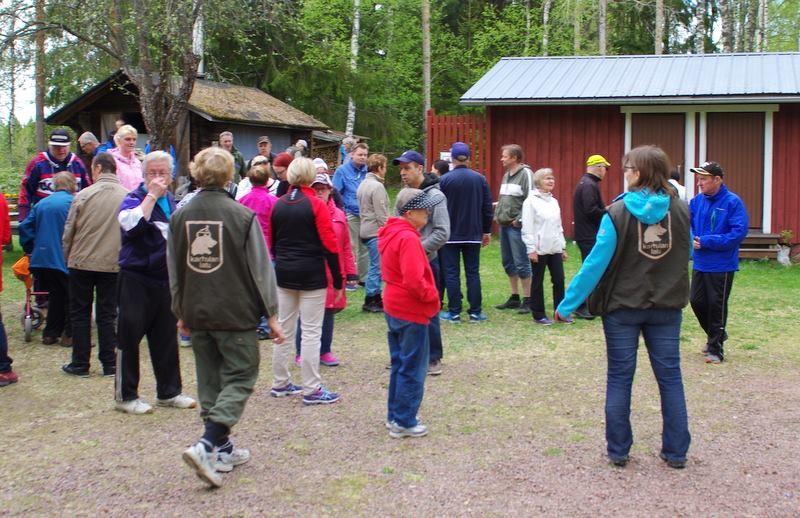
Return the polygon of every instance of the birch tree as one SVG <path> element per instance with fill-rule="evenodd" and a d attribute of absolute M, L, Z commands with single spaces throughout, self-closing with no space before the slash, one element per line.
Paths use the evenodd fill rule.
<path fill-rule="evenodd" d="M 599 49 L 599 55 L 606 55 L 607 43 L 607 37 L 606 33 L 607 25 L 607 8 L 608 0 L 599 0 L 598 5 L 598 27 Z"/>
<path fill-rule="evenodd" d="M 431 107 L 431 45 L 430 22 L 430 0 L 422 0 L 422 35 L 423 81 L 423 128 L 426 128 L 426 119 L 428 111 Z M 425 149 L 425 141 L 422 149 Z M 426 140 L 428 135 L 425 135 Z"/>
<path fill-rule="evenodd" d="M 45 31 L 37 31 L 35 35 L 35 134 L 37 148 L 43 151 L 46 147 L 45 142 L 44 105 L 45 101 Z M 45 4 L 44 0 L 36 0 L 35 9 L 35 18 L 38 23 L 44 23 L 45 15 Z"/>
<path fill-rule="evenodd" d="M 705 42 L 706 28 L 705 24 L 706 10 L 706 0 L 698 0 L 697 4 L 696 17 L 695 40 L 695 52 L 698 54 L 705 54 Z"/>
<path fill-rule="evenodd" d="M 360 23 L 360 10 L 361 0 L 353 0 L 353 21 L 351 37 L 350 52 L 350 70 L 353 77 L 356 75 L 359 49 Z M 352 137 L 354 131 L 356 112 L 356 106 L 352 91 L 348 97 L 348 101 L 345 134 Z"/>
<path fill-rule="evenodd" d="M 656 0 L 655 15 L 654 46 L 655 55 L 659 55 L 663 54 L 664 24 L 665 26 L 664 5 L 664 0 Z"/>
<path fill-rule="evenodd" d="M 549 19 L 550 17 L 550 12 L 552 5 L 552 0 L 544 0 L 542 6 L 542 56 L 548 56 L 549 39 L 550 23 Z"/>
<path fill-rule="evenodd" d="M 733 10 L 730 4 L 730 0 L 719 0 L 719 4 L 721 23 L 721 39 L 722 51 L 726 53 L 731 53 L 734 49 L 734 42 L 735 38 L 734 29 Z"/>

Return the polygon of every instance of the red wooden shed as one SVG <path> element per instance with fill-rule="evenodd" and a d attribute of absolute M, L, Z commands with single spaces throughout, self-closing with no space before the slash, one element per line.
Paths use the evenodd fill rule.
<path fill-rule="evenodd" d="M 752 233 L 777 233 L 786 228 L 800 234 L 800 159 L 800 53 L 503 58 L 461 97 L 461 104 L 486 107 L 481 132 L 454 136 L 487 151 L 485 172 L 496 195 L 503 172 L 499 160 L 501 145 L 519 143 L 525 151 L 525 161 L 534 168 L 553 167 L 557 180 L 555 193 L 562 207 L 566 234 L 572 234 L 572 189 L 583 172 L 586 156 L 599 153 L 613 164 L 601 186 L 606 202 L 624 190 L 620 159 L 626 151 L 640 144 L 658 144 L 668 153 L 674 166 L 678 168 L 690 196 L 695 194 L 694 178 L 689 169 L 707 160 L 715 160 L 725 168 L 727 185 L 741 196 L 748 209 Z M 429 160 L 448 149 L 454 134 L 436 130 L 437 115 L 429 115 Z"/>

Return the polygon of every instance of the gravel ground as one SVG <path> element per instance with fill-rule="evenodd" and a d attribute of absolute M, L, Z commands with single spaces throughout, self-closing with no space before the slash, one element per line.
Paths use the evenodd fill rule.
<path fill-rule="evenodd" d="M 775 340 L 755 350 L 732 350 L 729 362 L 720 366 L 706 366 L 697 352 L 699 337 L 694 321 L 684 325 L 684 372 L 693 438 L 687 470 L 671 470 L 658 459 L 661 423 L 657 390 L 646 357 L 642 354 L 634 390 L 633 420 L 635 439 L 631 462 L 624 470 L 610 466 L 605 457 L 603 410 L 605 366 L 600 322 L 531 330 L 529 320 L 493 313 L 489 326 L 444 327 L 448 345 L 444 376 L 428 379 L 421 416 L 432 432 L 426 439 L 391 440 L 383 427 L 387 378 L 383 318 L 361 315 L 352 308 L 341 315 L 335 347 L 344 364 L 322 370 L 325 383 L 344 394 L 340 404 L 306 409 L 297 398 L 269 398 L 271 346 L 264 342 L 260 382 L 234 435 L 235 443 L 251 448 L 253 460 L 225 476 L 224 488 L 209 491 L 180 461 L 181 450 L 196 440 L 201 429 L 195 410 L 158 409 L 150 416 L 129 416 L 113 411 L 113 380 L 97 376 L 77 380 L 58 372 L 69 351 L 36 343 L 20 346 L 17 325 L 8 324 L 20 383 L 0 390 L 4 430 L 0 438 L 0 515 L 333 515 L 446 516 L 555 515 L 578 516 L 617 515 L 800 516 L 800 381 L 796 346 Z M 185 392 L 195 394 L 195 380 L 191 350 L 181 349 Z M 144 346 L 141 395 L 152 403 L 155 387 Z"/>

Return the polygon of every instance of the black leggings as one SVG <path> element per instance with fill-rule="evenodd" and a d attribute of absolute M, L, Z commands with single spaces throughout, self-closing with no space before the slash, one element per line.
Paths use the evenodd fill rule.
<path fill-rule="evenodd" d="M 549 254 L 547 255 L 538 255 L 538 263 L 531 262 L 532 266 L 532 272 L 531 295 L 530 304 L 533 318 L 538 320 L 546 317 L 543 285 L 545 268 L 549 269 L 551 280 L 553 287 L 553 300 L 554 310 L 564 298 L 565 286 L 563 260 L 562 254 Z"/>

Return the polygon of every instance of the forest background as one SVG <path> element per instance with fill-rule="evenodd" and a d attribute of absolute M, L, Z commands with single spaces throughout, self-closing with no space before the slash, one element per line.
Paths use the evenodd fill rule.
<path fill-rule="evenodd" d="M 173 74 L 191 73 L 191 49 L 203 56 L 205 78 L 257 87 L 318 118 L 333 128 L 371 137 L 371 149 L 392 153 L 406 148 L 420 148 L 425 139 L 423 112 L 428 105 L 441 113 L 464 113 L 474 109 L 458 105 L 459 97 L 503 56 L 669 54 L 800 50 L 800 0 L 377 0 L 108 0 L 3 0 L 0 16 L 0 189 L 14 193 L 25 164 L 37 148 L 36 123 L 17 120 L 19 89 L 32 89 L 38 72 L 42 103 L 48 112 L 58 108 L 121 67 L 142 67 L 147 50 L 135 40 L 149 44 L 155 71 Z M 186 20 L 193 21 L 191 8 L 202 4 L 203 52 L 186 37 Z M 429 59 L 430 70 L 426 75 L 424 64 Z M 118 37 L 122 50 L 113 45 Z"/>

